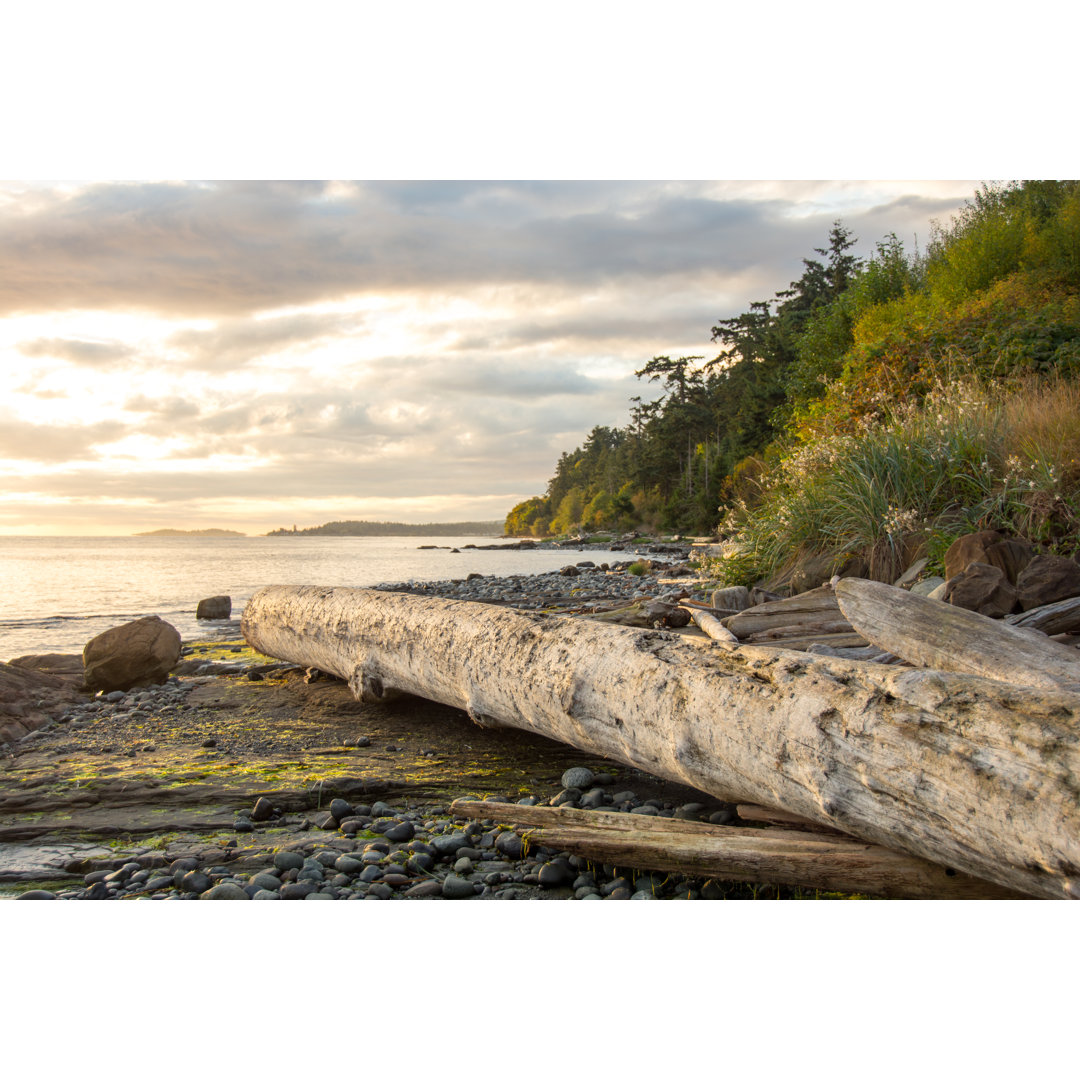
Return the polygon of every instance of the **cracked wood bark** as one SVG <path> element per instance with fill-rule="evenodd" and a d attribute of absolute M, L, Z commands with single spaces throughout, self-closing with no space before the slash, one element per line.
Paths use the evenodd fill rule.
<path fill-rule="evenodd" d="M 619 813 L 459 800 L 450 809 L 461 816 L 505 822 L 517 826 L 530 841 L 557 850 L 566 850 L 603 862 L 645 870 L 675 871 L 708 878 L 866 894 L 897 899 L 1025 899 L 1022 895 L 978 879 L 955 873 L 925 860 L 839 834 L 826 835 L 782 829 L 740 828 Z"/>
<path fill-rule="evenodd" d="M 366 701 L 384 701 L 396 691 L 414 694 L 464 709 L 477 723 L 526 729 L 696 788 L 723 800 L 772 806 L 1033 896 L 1080 896 L 1080 694 L 1016 687 L 969 675 L 904 669 L 748 646 L 700 648 L 675 635 L 455 601 L 345 588 L 270 586 L 257 592 L 245 609 L 242 625 L 247 642 L 265 654 L 338 674 Z"/>
<path fill-rule="evenodd" d="M 930 600 L 884 584 L 862 579 L 844 579 L 837 583 L 836 592 L 840 606 L 857 631 L 874 644 L 918 665 L 943 671 L 964 672 L 1026 687 L 1080 691 L 1080 657 L 1075 650 L 1028 631 L 937 600 Z"/>

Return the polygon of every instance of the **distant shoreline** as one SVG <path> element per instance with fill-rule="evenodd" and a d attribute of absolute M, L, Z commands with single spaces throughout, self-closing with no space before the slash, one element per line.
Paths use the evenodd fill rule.
<path fill-rule="evenodd" d="M 195 530 L 167 529 L 169 528 L 135 533 L 134 536 L 143 537 L 177 537 L 181 536 L 204 537 L 246 537 L 247 534 L 232 530 L 215 528 Z"/>
<path fill-rule="evenodd" d="M 266 536 L 308 536 L 315 535 L 338 536 L 466 536 L 501 537 L 504 532 L 504 521 L 468 522 L 453 522 L 414 524 L 395 522 L 378 522 L 349 520 L 330 522 L 322 525 L 299 529 L 295 525 L 290 529 L 281 528 L 268 532 Z"/>

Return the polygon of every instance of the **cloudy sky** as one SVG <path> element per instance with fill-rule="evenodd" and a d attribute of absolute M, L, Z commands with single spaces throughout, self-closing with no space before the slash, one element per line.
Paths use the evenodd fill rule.
<path fill-rule="evenodd" d="M 714 355 L 709 327 L 787 285 L 840 217 L 866 254 L 888 232 L 924 245 L 932 218 L 947 222 L 978 182 L 335 182 L 5 183 L 0 195 L 0 534 L 120 534 L 161 527 L 229 527 L 252 533 L 343 518 L 416 521 L 501 519 L 518 500 L 542 492 L 561 452 L 574 449 L 595 424 L 625 425 L 630 396 L 652 390 L 632 376 L 652 355 Z"/>

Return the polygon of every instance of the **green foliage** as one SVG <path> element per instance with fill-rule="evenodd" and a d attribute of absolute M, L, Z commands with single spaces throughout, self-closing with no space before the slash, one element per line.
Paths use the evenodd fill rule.
<path fill-rule="evenodd" d="M 561 457 L 545 495 L 513 508 L 506 531 L 591 529 L 712 532 L 721 514 L 738 507 L 744 518 L 761 501 L 765 517 L 801 448 L 832 447 L 834 438 L 862 439 L 877 428 L 892 430 L 902 407 L 914 407 L 937 387 L 974 377 L 978 385 L 1011 384 L 1024 375 L 1080 374 L 1080 182 L 1028 181 L 1003 186 L 983 186 L 948 225 L 934 225 L 926 255 L 908 253 L 896 235 L 884 237 L 864 264 L 850 253 L 855 241 L 838 221 L 789 287 L 712 327 L 718 356 L 655 356 L 635 373 L 661 391 L 655 399 L 633 398 L 626 428 L 595 427 L 583 446 Z M 989 493 L 1000 489 L 977 469 L 935 488 L 937 473 L 919 454 L 870 439 L 862 464 L 822 489 L 836 505 L 831 525 L 814 510 L 814 490 L 788 501 L 789 527 L 774 519 L 775 547 L 838 542 L 872 547 L 883 560 L 896 539 L 879 521 L 893 511 L 919 513 L 926 528 L 936 529 L 934 499 L 947 490 L 958 507 L 966 499 L 983 514 L 1019 521 L 1023 515 L 1009 500 L 995 510 Z M 774 562 L 755 545 L 739 558 L 745 575 Z M 931 484 L 921 501 L 904 488 L 906 469 L 915 483 Z M 861 532 L 842 523 L 844 515 L 866 518 Z M 948 447 L 958 463 L 967 461 L 963 445 Z"/>
<path fill-rule="evenodd" d="M 977 528 L 1000 528 L 1052 546 L 1069 555 L 1080 548 L 1080 384 L 1067 380 L 1024 384 L 1006 396 L 992 385 L 972 379 L 933 387 L 923 404 L 891 406 L 881 423 L 866 423 L 856 434 L 833 433 L 792 450 L 765 479 L 759 504 L 753 510 L 739 502 L 728 514 L 724 526 L 737 545 L 721 571 L 727 581 L 746 583 L 778 574 L 797 554 L 825 552 L 863 557 L 887 578 L 896 573 L 910 535 L 925 534 L 935 539 L 934 555 L 950 538 Z"/>

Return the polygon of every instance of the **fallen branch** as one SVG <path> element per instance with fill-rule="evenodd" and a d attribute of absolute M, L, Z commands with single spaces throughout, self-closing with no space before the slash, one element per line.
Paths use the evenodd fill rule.
<path fill-rule="evenodd" d="M 532 844 L 576 853 L 597 861 L 644 870 L 673 871 L 706 878 L 910 899 L 1023 899 L 1021 895 L 908 855 L 840 835 L 826 836 L 788 830 L 739 828 L 623 813 L 457 800 L 450 808 L 457 815 L 515 825 Z"/>

